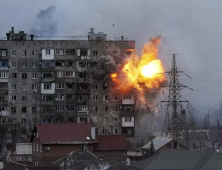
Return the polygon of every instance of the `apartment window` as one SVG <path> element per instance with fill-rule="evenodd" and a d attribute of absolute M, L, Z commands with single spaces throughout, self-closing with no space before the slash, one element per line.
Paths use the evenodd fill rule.
<path fill-rule="evenodd" d="M 11 52 L 11 56 L 16 56 L 17 55 L 16 50 L 12 50 Z"/>
<path fill-rule="evenodd" d="M 66 49 L 66 55 L 75 55 L 75 49 Z"/>
<path fill-rule="evenodd" d="M 114 112 L 117 111 L 118 111 L 118 110 L 117 106 L 113 106 L 113 110 Z"/>
<path fill-rule="evenodd" d="M 12 68 L 16 68 L 17 67 L 17 63 L 16 62 L 12 62 Z"/>
<path fill-rule="evenodd" d="M 37 113 L 37 107 L 32 107 L 32 113 Z"/>
<path fill-rule="evenodd" d="M 37 101 L 37 96 L 35 95 L 33 96 L 32 97 L 32 101 Z"/>
<path fill-rule="evenodd" d="M 54 67 L 54 62 L 50 61 L 42 61 L 42 68 L 47 68 Z"/>
<path fill-rule="evenodd" d="M 57 72 L 57 77 L 63 77 L 63 73 L 64 72 L 61 71 Z"/>
<path fill-rule="evenodd" d="M 45 78 L 52 78 L 53 77 L 53 73 L 49 72 L 44 72 L 43 74 L 42 72 L 42 77 Z"/>
<path fill-rule="evenodd" d="M 74 105 L 66 105 L 66 111 L 74 111 Z"/>
<path fill-rule="evenodd" d="M 66 77 L 74 77 L 75 76 L 75 72 L 71 72 L 69 71 L 67 72 L 66 73 Z"/>
<path fill-rule="evenodd" d="M 64 89 L 65 87 L 65 83 L 56 83 L 56 89 Z"/>
<path fill-rule="evenodd" d="M 17 73 L 12 73 L 12 78 L 15 79 L 17 78 Z"/>
<path fill-rule="evenodd" d="M 52 89 L 52 84 L 50 83 L 44 83 L 44 89 L 48 90 L 46 89 Z"/>
<path fill-rule="evenodd" d="M 39 152 L 42 152 L 42 146 L 43 145 L 39 144 Z"/>
<path fill-rule="evenodd" d="M 80 117 L 80 123 L 87 123 L 87 117 Z"/>
<path fill-rule="evenodd" d="M 25 79 L 27 78 L 27 73 L 22 73 L 22 78 Z"/>
<path fill-rule="evenodd" d="M 71 88 L 69 89 L 74 88 L 75 88 L 75 84 L 73 83 L 66 83 L 66 88 Z"/>
<path fill-rule="evenodd" d="M 108 111 L 108 107 L 106 106 L 104 106 L 104 112 L 107 112 Z"/>
<path fill-rule="evenodd" d="M 16 107 L 11 107 L 11 113 L 15 114 L 16 112 Z"/>
<path fill-rule="evenodd" d="M 107 134 L 108 132 L 108 130 L 107 129 L 103 129 L 103 134 Z"/>
<path fill-rule="evenodd" d="M 36 118 L 32 118 L 32 124 L 36 124 L 37 123 L 37 119 Z"/>
<path fill-rule="evenodd" d="M 17 121 L 17 119 L 16 118 L 12 118 L 11 120 L 11 124 L 15 124 Z"/>
<path fill-rule="evenodd" d="M 67 61 L 67 66 L 72 67 L 76 66 L 75 65 L 74 61 L 70 60 Z"/>
<path fill-rule="evenodd" d="M 27 62 L 22 62 L 22 68 L 27 68 Z"/>
<path fill-rule="evenodd" d="M 36 152 L 38 152 L 38 144 L 36 144 Z"/>
<path fill-rule="evenodd" d="M 98 89 L 97 84 L 93 84 L 93 89 L 96 90 Z"/>
<path fill-rule="evenodd" d="M 32 52 L 32 56 L 36 56 L 37 55 L 37 51 L 33 50 Z"/>
<path fill-rule="evenodd" d="M 26 124 L 26 118 L 22 118 L 21 120 L 22 124 Z"/>
<path fill-rule="evenodd" d="M 12 96 L 12 102 L 16 102 L 16 96 Z"/>
<path fill-rule="evenodd" d="M 32 68 L 37 68 L 37 64 L 39 63 L 35 62 L 32 62 Z"/>
<path fill-rule="evenodd" d="M 0 111 L 5 111 L 6 109 L 6 107 L 4 106 L 0 106 Z"/>
<path fill-rule="evenodd" d="M 93 97 L 93 101 L 97 101 L 97 96 L 95 94 Z"/>
<path fill-rule="evenodd" d="M 64 67 L 64 65 L 65 61 L 63 60 L 57 60 L 55 63 L 55 65 L 60 67 Z"/>
<path fill-rule="evenodd" d="M 37 79 L 37 73 L 32 73 L 32 79 Z"/>
<path fill-rule="evenodd" d="M 56 94 L 56 100 L 64 100 L 64 94 Z"/>
<path fill-rule="evenodd" d="M 131 95 L 124 95 L 123 99 L 131 99 Z"/>
<path fill-rule="evenodd" d="M 35 91 L 37 90 L 37 84 L 32 84 L 32 90 Z"/>
<path fill-rule="evenodd" d="M 114 96 L 114 101 L 118 101 L 118 100 L 117 96 Z"/>
<path fill-rule="evenodd" d="M 64 111 L 64 105 L 56 105 L 56 111 Z"/>
<path fill-rule="evenodd" d="M 0 96 L 0 101 L 5 101 L 5 96 Z"/>
<path fill-rule="evenodd" d="M 85 62 L 79 62 L 79 67 L 82 68 L 86 68 L 87 67 L 87 63 Z"/>
<path fill-rule="evenodd" d="M 116 128 L 114 130 L 114 134 L 118 134 L 116 133 L 118 132 Z"/>
<path fill-rule="evenodd" d="M 93 55 L 96 56 L 98 55 L 98 51 L 93 51 Z"/>
<path fill-rule="evenodd" d="M 26 113 L 27 112 L 27 108 L 26 107 L 22 107 L 22 113 Z"/>
<path fill-rule="evenodd" d="M 55 49 L 55 55 L 64 55 L 64 49 Z"/>
<path fill-rule="evenodd" d="M 8 78 L 8 72 L 0 72 L 0 78 Z"/>
<path fill-rule="evenodd" d="M 113 51 L 114 56 L 116 53 L 117 55 L 117 51 Z"/>
<path fill-rule="evenodd" d="M 35 143 L 33 143 L 33 151 L 35 151 Z"/>
<path fill-rule="evenodd" d="M 116 123 L 117 122 L 117 118 L 113 118 L 113 122 Z"/>
<path fill-rule="evenodd" d="M 132 122 L 131 116 L 126 116 L 125 118 L 125 122 Z"/>
<path fill-rule="evenodd" d="M 42 101 L 53 101 L 54 99 L 54 95 L 42 95 L 41 98 L 42 96 Z"/>
<path fill-rule="evenodd" d="M 78 105 L 77 107 L 77 111 L 80 112 L 87 112 L 88 110 L 88 106 L 86 105 Z"/>
<path fill-rule="evenodd" d="M 107 101 L 108 100 L 108 96 L 106 95 L 103 96 L 103 101 Z"/>
<path fill-rule="evenodd" d="M 50 49 L 46 49 L 46 55 L 50 55 Z"/>
<path fill-rule="evenodd" d="M 93 106 L 95 107 L 92 107 L 92 111 L 94 112 L 98 111 L 97 106 Z"/>
<path fill-rule="evenodd" d="M 74 94 L 66 94 L 66 100 L 70 100 L 68 101 L 73 100 L 74 100 Z"/>
<path fill-rule="evenodd" d="M 22 96 L 22 102 L 26 102 L 26 96 Z"/>
<path fill-rule="evenodd" d="M 11 89 L 14 90 L 16 90 L 17 84 L 12 84 L 12 85 Z"/>
<path fill-rule="evenodd" d="M 22 56 L 26 56 L 27 53 L 24 49 L 22 52 Z"/>
<path fill-rule="evenodd" d="M 23 89 L 21 90 L 27 90 L 27 84 L 22 84 L 21 88 Z"/>

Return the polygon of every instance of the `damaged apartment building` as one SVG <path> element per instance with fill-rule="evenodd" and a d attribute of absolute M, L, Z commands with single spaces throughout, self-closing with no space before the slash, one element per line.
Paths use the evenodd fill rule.
<path fill-rule="evenodd" d="M 35 40 L 34 34 L 29 36 L 23 31 L 15 34 L 13 26 L 10 32 L 6 34 L 7 40 L 0 40 L 0 109 L 1 113 L 7 113 L 11 123 L 19 123 L 28 130 L 27 133 L 32 129 L 33 124 L 58 123 L 66 122 L 87 123 L 91 122 L 96 128 L 97 134 L 125 134 L 129 136 L 134 136 L 135 117 L 134 104 L 135 106 L 134 96 L 130 94 L 122 96 L 115 93 L 115 89 L 109 88 L 109 83 L 102 79 L 95 79 L 89 70 L 98 66 L 95 59 L 101 56 L 120 56 L 127 52 L 128 55 L 135 50 L 135 41 L 124 40 L 122 35 L 121 40 L 106 40 L 106 34 L 100 32 L 97 34 L 91 29 L 86 40 Z"/>

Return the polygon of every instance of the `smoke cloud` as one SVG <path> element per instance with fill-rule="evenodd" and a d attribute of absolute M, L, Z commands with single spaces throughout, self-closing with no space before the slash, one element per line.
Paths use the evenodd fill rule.
<path fill-rule="evenodd" d="M 37 15 L 34 21 L 33 26 L 30 32 L 35 35 L 40 36 L 51 36 L 55 34 L 58 30 L 58 18 L 56 16 L 56 10 L 55 6 L 51 6 L 44 10 L 41 9 Z"/>

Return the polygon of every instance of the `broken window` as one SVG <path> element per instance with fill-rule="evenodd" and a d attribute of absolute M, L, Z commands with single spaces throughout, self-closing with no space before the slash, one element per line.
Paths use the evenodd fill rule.
<path fill-rule="evenodd" d="M 98 55 L 98 51 L 93 51 L 93 55 L 96 56 Z"/>
<path fill-rule="evenodd" d="M 66 77 L 75 77 L 75 72 L 67 71 L 66 73 Z"/>
<path fill-rule="evenodd" d="M 97 84 L 93 84 L 93 90 L 97 90 L 98 89 Z"/>
<path fill-rule="evenodd" d="M 64 100 L 64 96 L 66 95 L 62 94 L 56 94 L 56 100 Z"/>
<path fill-rule="evenodd" d="M 11 107 L 11 113 L 14 113 L 15 115 L 16 111 L 16 107 Z"/>
<path fill-rule="evenodd" d="M 44 83 L 44 90 L 51 89 L 52 89 L 52 83 Z"/>
<path fill-rule="evenodd" d="M 54 110 L 54 106 L 50 105 L 52 106 L 49 105 L 47 106 L 42 106 L 42 111 L 45 112 L 53 112 Z"/>
<path fill-rule="evenodd" d="M 87 117 L 80 117 L 79 120 L 80 118 L 80 123 L 87 123 Z"/>
<path fill-rule="evenodd" d="M 73 67 L 75 66 L 75 62 L 72 60 L 68 60 L 65 62 L 67 62 L 66 66 Z"/>
<path fill-rule="evenodd" d="M 129 112 L 134 110 L 133 106 L 123 106 L 122 109 L 122 111 Z"/>
<path fill-rule="evenodd" d="M 26 113 L 27 111 L 27 107 L 22 107 L 22 113 Z"/>
<path fill-rule="evenodd" d="M 131 95 L 124 95 L 123 99 L 131 99 Z"/>
<path fill-rule="evenodd" d="M 32 107 L 32 113 L 37 113 L 37 107 Z"/>

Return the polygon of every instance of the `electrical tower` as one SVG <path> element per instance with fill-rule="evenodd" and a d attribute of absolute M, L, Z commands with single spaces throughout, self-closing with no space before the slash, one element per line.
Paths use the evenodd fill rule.
<path fill-rule="evenodd" d="M 172 137 L 175 141 L 181 140 L 188 139 L 188 125 L 187 123 L 185 110 L 183 108 L 183 104 L 184 102 L 188 104 L 189 104 L 189 101 L 183 100 L 182 96 L 181 98 L 180 90 L 186 87 L 187 87 L 180 83 L 178 79 L 179 73 L 183 73 L 183 71 L 178 70 L 176 64 L 175 54 L 173 54 L 172 67 L 167 73 L 169 75 L 170 79 L 169 83 L 162 87 L 164 87 L 168 88 L 169 92 L 167 99 L 168 100 L 161 101 L 161 103 L 166 103 L 167 109 L 163 128 L 162 135 L 168 136 Z"/>

